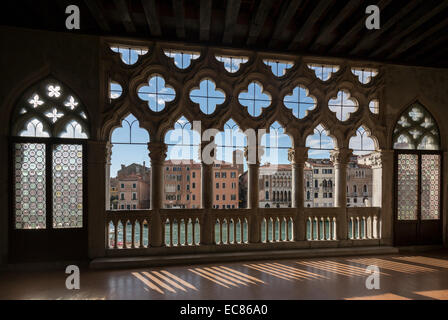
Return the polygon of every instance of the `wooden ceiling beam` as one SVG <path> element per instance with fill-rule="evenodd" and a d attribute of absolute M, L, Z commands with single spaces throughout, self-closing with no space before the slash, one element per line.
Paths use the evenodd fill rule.
<path fill-rule="evenodd" d="M 421 15 L 420 19 L 412 21 L 412 23 L 406 27 L 402 28 L 401 32 L 394 33 L 394 36 L 377 49 L 370 53 L 369 57 L 372 58 L 380 56 L 386 51 L 395 47 L 408 35 L 415 31 L 419 27 L 436 15 L 441 12 L 448 7 L 448 1 L 443 1 L 437 6 L 433 9 L 425 14 Z"/>
<path fill-rule="evenodd" d="M 315 41 L 311 47 L 311 51 L 319 51 L 324 48 L 326 48 L 335 41 L 337 35 L 337 31 L 338 26 L 349 18 L 355 11 L 360 5 L 360 0 L 350 0 L 346 5 L 334 19 L 328 25 L 323 28 Z"/>
<path fill-rule="evenodd" d="M 312 29 L 317 27 L 317 22 L 322 16 L 326 14 L 328 9 L 335 3 L 327 0 L 321 0 L 314 8 L 312 12 L 305 21 L 300 29 L 296 34 L 290 44 L 288 48 L 291 50 L 296 49 L 299 47 L 303 48 L 307 47 L 312 40 L 313 34 Z"/>
<path fill-rule="evenodd" d="M 383 24 L 381 24 L 380 30 L 370 30 L 368 34 L 363 37 L 360 42 L 358 42 L 350 52 L 350 54 L 355 55 L 374 46 L 379 39 L 382 34 L 390 29 L 398 22 L 405 17 L 421 3 L 420 1 L 409 1 L 405 6 L 401 8 Z"/>
<path fill-rule="evenodd" d="M 448 26 L 448 19 L 444 19 L 437 24 L 430 28 L 424 32 L 416 36 L 411 35 L 404 41 L 394 50 L 388 55 L 386 59 L 394 59 L 414 46 L 415 46 L 424 40 L 430 37 L 435 33 L 442 29 L 447 30 Z"/>
<path fill-rule="evenodd" d="M 283 3 L 280 13 L 278 18 L 270 41 L 268 46 L 272 48 L 277 44 L 280 39 L 281 34 L 282 34 L 296 13 L 302 1 L 303 0 L 291 0 Z"/>
<path fill-rule="evenodd" d="M 129 9 L 125 0 L 114 0 L 114 3 L 117 8 L 122 21 L 122 23 L 125 28 L 126 32 L 131 33 L 135 33 L 136 29 L 133 22 L 129 12 Z"/>
<path fill-rule="evenodd" d="M 157 37 L 161 37 L 162 33 L 160 24 L 155 4 L 155 0 L 141 0 L 141 3 L 143 7 L 146 20 L 150 31 L 152 36 Z"/>
<path fill-rule="evenodd" d="M 102 31 L 108 32 L 112 31 L 109 24 L 107 20 L 103 14 L 101 5 L 98 0 L 84 0 L 85 5 L 87 6 L 93 17 L 98 25 Z"/>
<path fill-rule="evenodd" d="M 203 41 L 208 41 L 210 38 L 211 16 L 212 10 L 212 1 L 210 0 L 201 0 L 200 3 L 200 40 Z"/>
<path fill-rule="evenodd" d="M 261 1 L 255 14 L 251 20 L 249 32 L 246 44 L 250 46 L 255 44 L 262 29 L 265 23 L 267 17 L 272 6 L 275 1 L 273 0 L 261 0 Z"/>
<path fill-rule="evenodd" d="M 228 0 L 226 5 L 225 24 L 223 38 L 223 40 L 222 40 L 224 44 L 231 44 L 233 40 L 233 36 L 237 22 L 238 15 L 240 10 L 241 0 Z"/>
<path fill-rule="evenodd" d="M 365 13 L 360 20 L 356 22 L 348 32 L 344 33 L 340 39 L 335 43 L 329 51 L 335 53 L 341 53 L 350 48 L 350 47 L 357 39 L 357 37 L 362 31 L 367 30 L 365 24 L 366 17 Z M 377 5 L 381 11 L 385 9 L 393 0 L 380 0 Z"/>
<path fill-rule="evenodd" d="M 173 9 L 175 17 L 176 23 L 176 33 L 178 38 L 181 39 L 185 39 L 186 35 L 185 24 L 185 17 L 183 0 L 173 0 Z"/>
<path fill-rule="evenodd" d="M 436 34 L 425 42 L 425 44 L 423 45 L 418 49 L 413 52 L 408 56 L 406 56 L 406 59 L 415 61 L 424 56 L 430 56 L 435 53 L 439 51 L 438 49 L 448 48 L 448 34 L 443 31 Z"/>

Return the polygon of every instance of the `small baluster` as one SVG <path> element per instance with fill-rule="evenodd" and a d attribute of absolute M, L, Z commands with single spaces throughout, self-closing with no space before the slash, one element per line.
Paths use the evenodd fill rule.
<path fill-rule="evenodd" d="M 114 249 L 118 249 L 118 221 L 115 221 L 114 224 Z"/>
<path fill-rule="evenodd" d="M 134 249 L 135 247 L 135 226 L 136 220 L 133 220 L 131 227 L 131 239 L 132 243 L 131 244 L 131 248 Z"/>
<path fill-rule="evenodd" d="M 173 246 L 174 245 L 173 240 L 173 221 L 171 218 L 167 221 L 169 221 L 170 237 L 170 246 Z"/>

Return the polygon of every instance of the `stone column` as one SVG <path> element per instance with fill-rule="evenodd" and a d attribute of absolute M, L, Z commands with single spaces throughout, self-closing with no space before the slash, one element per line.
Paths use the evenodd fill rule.
<path fill-rule="evenodd" d="M 330 156 L 331 160 L 334 164 L 335 172 L 335 207 L 339 207 L 341 210 L 341 218 L 337 222 L 337 234 L 338 240 L 344 240 L 348 238 L 348 233 L 347 202 L 347 196 L 346 192 L 347 186 L 347 166 L 349 161 L 352 154 L 352 150 L 347 148 L 339 148 L 333 151 L 332 150 Z"/>
<path fill-rule="evenodd" d="M 201 229 L 201 244 L 206 245 L 212 245 L 214 242 L 214 221 L 212 212 L 213 204 L 213 194 L 214 188 L 213 183 L 213 163 L 215 159 L 216 154 L 213 142 L 202 142 L 199 158 L 201 159 L 201 206 L 203 210 L 204 214 Z M 213 150 L 210 155 L 211 159 L 203 159 L 201 150 L 211 143 Z"/>
<path fill-rule="evenodd" d="M 393 245 L 394 204 L 394 150 L 383 150 L 372 155 L 372 167 L 374 174 L 374 178 L 373 182 L 376 187 L 374 187 L 373 200 L 373 206 L 381 206 L 381 213 L 379 218 L 378 216 L 379 230 L 379 236 L 381 239 L 381 243 L 385 245 Z"/>
<path fill-rule="evenodd" d="M 294 233 L 294 240 L 297 241 L 306 240 L 306 221 L 304 215 L 304 166 L 308 156 L 308 147 L 295 147 L 290 149 L 289 148 L 288 158 L 291 163 L 292 171 L 292 207 L 297 209 L 294 224 L 295 228 L 293 229 Z"/>
<path fill-rule="evenodd" d="M 151 160 L 151 174 L 150 197 L 151 210 L 152 212 L 150 223 L 150 245 L 153 247 L 159 247 L 163 245 L 163 225 L 161 220 L 160 211 L 162 207 L 164 182 L 163 184 L 163 173 L 164 163 L 166 156 L 167 146 L 162 142 L 155 141 L 148 143 L 149 156 Z"/>
<path fill-rule="evenodd" d="M 108 225 L 106 221 L 106 208 L 105 204 L 107 203 L 106 192 L 109 188 L 107 176 L 107 168 L 106 161 L 109 156 L 109 151 L 107 147 L 108 143 L 101 141 L 87 141 L 87 155 L 88 179 L 87 183 L 88 197 L 88 229 L 89 257 L 92 258 L 101 257 L 105 255 L 105 251 L 107 240 L 107 231 Z"/>
<path fill-rule="evenodd" d="M 261 243 L 261 221 L 259 215 L 259 175 L 260 159 L 263 152 L 261 146 L 258 148 L 250 146 L 245 148 L 245 155 L 248 165 L 248 208 L 251 212 L 250 224 L 249 241 L 251 243 Z"/>
<path fill-rule="evenodd" d="M 105 172 L 106 187 L 105 206 L 106 210 L 110 210 L 112 209 L 110 197 L 110 172 L 111 162 L 112 150 L 113 146 L 109 141 L 106 146 L 106 174 Z"/>

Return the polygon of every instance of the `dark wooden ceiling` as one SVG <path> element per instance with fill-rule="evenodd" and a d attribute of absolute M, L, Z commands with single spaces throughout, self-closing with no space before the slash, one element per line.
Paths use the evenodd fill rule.
<path fill-rule="evenodd" d="M 174 41 L 277 52 L 289 52 L 312 55 L 349 58 L 414 65 L 448 67 L 448 0 L 333 0 L 151 0 L 18 0 L 2 2 L 1 19 L 0 24 L 22 27 L 71 32 L 65 29 L 65 7 L 70 4 L 78 4 L 81 14 L 81 30 L 76 32 L 81 33 Z M 381 30 L 368 30 L 365 26 L 365 7 L 375 3 L 381 10 Z"/>

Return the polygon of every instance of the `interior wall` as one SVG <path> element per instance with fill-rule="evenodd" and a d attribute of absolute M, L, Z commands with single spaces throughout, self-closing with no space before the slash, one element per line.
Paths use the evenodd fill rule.
<path fill-rule="evenodd" d="M 448 158 L 448 69 L 442 69 L 391 65 L 386 67 L 387 73 L 384 94 L 387 115 L 386 119 L 389 132 L 389 142 L 393 148 L 391 138 L 395 122 L 402 112 L 413 102 L 417 100 L 427 108 L 433 116 L 439 127 L 444 160 L 442 176 L 443 180 L 442 185 L 442 210 L 444 229 L 444 245 L 448 246 Z"/>
<path fill-rule="evenodd" d="M 38 31 L 5 27 L 0 27 L 0 42 L 2 46 L 0 53 L 0 110 L 3 123 L 0 127 L 0 164 L 0 219 L 0 264 L 5 263 L 7 255 L 8 223 L 9 210 L 8 205 L 8 169 L 10 165 L 8 161 L 8 140 L 10 112 L 15 101 L 26 88 L 35 82 L 47 76 L 51 75 L 71 88 L 79 97 L 86 107 L 90 121 L 92 125 L 91 132 L 94 137 L 96 124 L 99 118 L 98 114 L 99 88 L 99 37 L 64 33 Z"/>
<path fill-rule="evenodd" d="M 9 124 L 10 112 L 15 100 L 28 86 L 50 74 L 65 83 L 79 96 L 88 111 L 91 124 L 92 138 L 95 138 L 97 126 L 99 122 L 100 98 L 100 93 L 106 90 L 100 90 L 99 67 L 99 37 L 74 34 L 37 31 L 4 27 L 0 27 L 0 42 L 3 48 L 0 52 L 0 68 L 2 76 L 0 80 L 0 109 L 2 118 Z M 447 187 L 448 183 L 447 157 L 448 109 L 448 69 L 439 69 L 390 65 L 384 67 L 386 74 L 384 102 L 382 106 L 386 108 L 387 115 L 386 119 L 390 137 L 396 120 L 400 112 L 410 103 L 417 99 L 431 111 L 437 121 L 441 132 L 443 149 L 445 153 L 444 188 L 443 192 L 445 231 L 445 243 L 447 243 L 448 193 Z M 0 194 L 0 230 L 0 264 L 5 263 L 7 255 L 8 223 L 8 195 L 9 191 L 8 174 L 8 137 L 9 125 L 2 125 L 0 129 Z M 91 189 L 89 199 L 95 201 L 95 192 Z"/>

